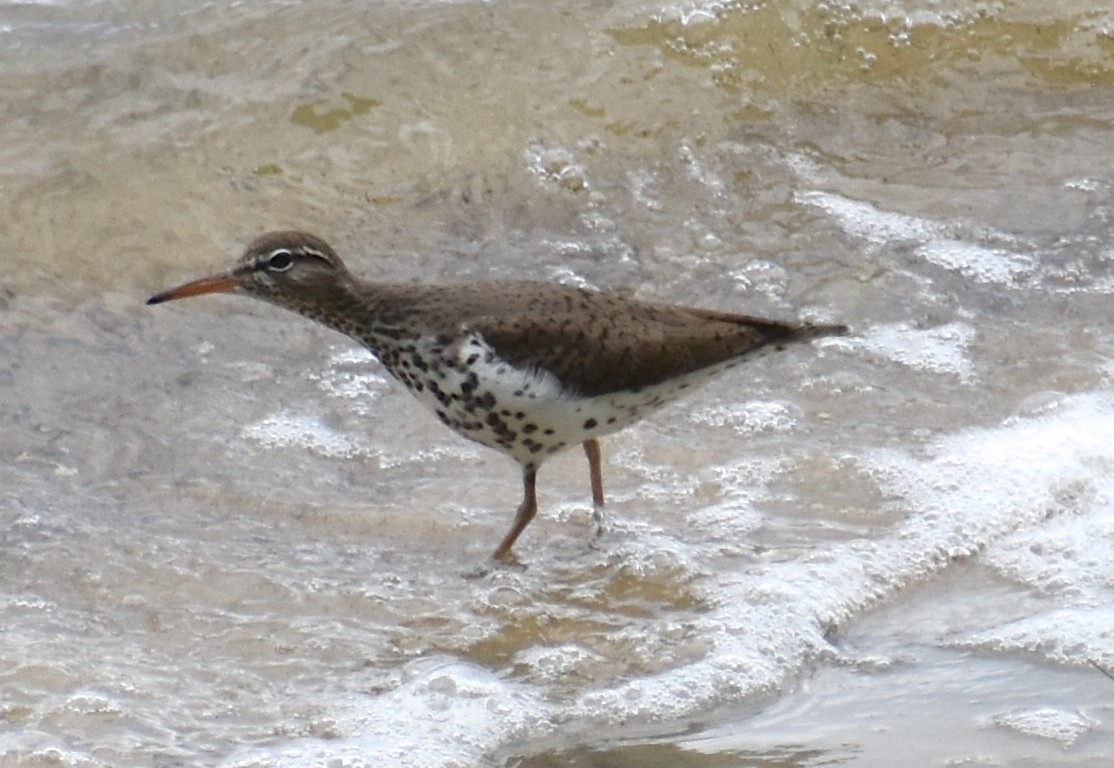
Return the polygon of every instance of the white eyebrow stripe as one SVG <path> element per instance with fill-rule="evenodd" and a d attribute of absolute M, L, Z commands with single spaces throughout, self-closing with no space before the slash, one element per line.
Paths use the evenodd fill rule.
<path fill-rule="evenodd" d="M 257 268 L 264 268 L 274 256 L 281 253 L 286 253 L 292 256 L 303 255 L 313 256 L 323 260 L 328 261 L 324 253 L 317 249 L 302 245 L 292 246 L 281 246 L 256 257 L 253 266 Z"/>

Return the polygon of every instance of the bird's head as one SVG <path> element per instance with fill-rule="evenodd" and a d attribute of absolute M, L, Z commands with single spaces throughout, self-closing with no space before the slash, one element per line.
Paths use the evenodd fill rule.
<path fill-rule="evenodd" d="M 262 235 L 252 242 L 231 270 L 192 281 L 154 295 L 146 303 L 153 304 L 211 293 L 241 293 L 298 311 L 319 298 L 325 298 L 351 277 L 347 268 L 329 245 L 314 235 L 296 231 L 277 231 Z"/>

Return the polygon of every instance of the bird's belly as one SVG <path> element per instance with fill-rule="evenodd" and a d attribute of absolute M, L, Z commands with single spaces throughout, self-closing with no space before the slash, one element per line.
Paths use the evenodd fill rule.
<path fill-rule="evenodd" d="M 448 395 L 448 401 L 417 392 L 420 401 L 433 410 L 441 421 L 462 436 L 507 454 L 523 465 L 540 465 L 544 459 L 567 447 L 622 429 L 666 403 L 643 391 L 640 397 L 606 396 L 598 399 L 565 395 L 557 397 L 518 395 L 518 390 L 500 391 L 500 387 L 485 387 L 481 384 L 474 398 L 466 396 L 454 399 L 455 392 L 442 388 L 442 393 Z"/>
<path fill-rule="evenodd" d="M 587 397 L 566 389 L 554 375 L 545 370 L 516 368 L 492 355 L 462 356 L 460 360 L 442 353 L 443 364 L 431 365 L 424 371 L 410 369 L 392 371 L 422 403 L 431 409 L 443 423 L 462 436 L 507 454 L 524 466 L 539 466 L 548 456 L 589 439 L 617 431 L 639 420 L 716 375 L 727 365 L 707 369 L 634 391 L 622 391 Z M 469 342 L 466 351 L 477 347 Z"/>

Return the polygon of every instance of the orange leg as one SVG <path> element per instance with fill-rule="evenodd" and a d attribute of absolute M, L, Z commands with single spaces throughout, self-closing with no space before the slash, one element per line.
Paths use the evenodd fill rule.
<path fill-rule="evenodd" d="M 537 513 L 536 486 L 536 468 L 523 468 L 524 498 L 518 509 L 511 529 L 501 542 L 493 554 L 493 559 L 502 560 L 507 558 L 516 540 L 531 521 Z"/>
<path fill-rule="evenodd" d="M 598 527 L 602 527 L 604 500 L 601 463 L 601 449 L 598 439 L 593 438 L 583 442 L 582 446 L 588 459 L 595 519 Z"/>

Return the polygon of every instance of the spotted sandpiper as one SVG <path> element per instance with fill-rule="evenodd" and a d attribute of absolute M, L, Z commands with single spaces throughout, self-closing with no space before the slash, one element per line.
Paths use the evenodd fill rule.
<path fill-rule="evenodd" d="M 580 443 L 587 456 L 597 518 L 604 503 L 598 438 L 627 426 L 729 368 L 787 344 L 847 333 L 846 326 L 784 323 L 742 315 L 642 301 L 622 295 L 551 283 L 520 281 L 473 282 L 437 285 L 378 283 L 354 277 L 326 241 L 301 231 L 277 231 L 255 239 L 232 269 L 151 296 L 148 305 L 210 293 L 241 293 L 287 308 L 347 335 L 366 346 L 391 374 L 456 433 L 510 456 L 521 465 L 525 492 L 512 526 L 492 556 L 503 560 L 537 512 L 535 474 L 546 457 Z"/>

